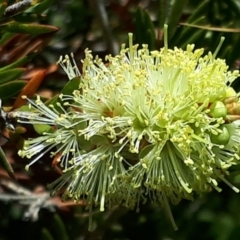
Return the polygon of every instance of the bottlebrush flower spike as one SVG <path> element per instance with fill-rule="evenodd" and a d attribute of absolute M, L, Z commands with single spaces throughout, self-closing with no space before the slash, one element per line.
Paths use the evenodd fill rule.
<path fill-rule="evenodd" d="M 88 209 L 99 205 L 102 212 L 107 207 L 119 204 L 132 208 L 138 208 L 139 203 L 149 199 L 166 207 L 175 228 L 177 228 L 172 218 L 168 202 L 178 204 L 181 199 L 192 199 L 197 194 L 201 194 L 208 191 L 212 188 L 221 191 L 218 185 L 219 180 L 226 182 L 235 192 L 240 191 L 226 180 L 224 176 L 228 174 L 228 169 L 239 162 L 240 141 L 239 118 L 239 100 L 238 95 L 231 87 L 232 82 L 240 75 L 238 71 L 230 72 L 224 60 L 216 58 L 217 51 L 203 56 L 203 49 L 194 50 L 194 45 L 188 45 L 186 50 L 176 48 L 172 49 L 167 49 L 167 35 L 165 26 L 165 47 L 157 51 L 149 51 L 145 44 L 139 50 L 137 45 L 132 45 L 132 34 L 129 34 L 129 48 L 122 47 L 120 54 L 114 57 L 106 56 L 107 65 L 99 58 L 94 58 L 89 50 L 85 51 L 86 57 L 83 61 L 83 66 L 80 86 L 70 95 L 61 96 L 60 112 L 53 107 L 44 105 L 39 99 L 35 102 L 29 100 L 31 106 L 35 109 L 36 113 L 15 112 L 15 116 L 19 118 L 21 122 L 35 124 L 46 124 L 55 126 L 54 130 L 49 131 L 37 138 L 26 140 L 24 148 L 18 153 L 23 157 L 37 156 L 29 165 L 37 161 L 43 154 L 51 150 L 52 156 L 60 156 L 58 159 L 64 172 L 62 176 L 49 186 L 55 192 L 66 185 L 65 198 L 71 198 L 75 200 L 85 199 Z M 60 63 L 70 78 L 79 75 L 75 62 L 71 63 L 68 57 Z"/>

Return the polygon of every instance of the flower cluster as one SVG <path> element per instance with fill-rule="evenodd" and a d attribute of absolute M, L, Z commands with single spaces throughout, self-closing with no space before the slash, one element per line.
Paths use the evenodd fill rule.
<path fill-rule="evenodd" d="M 99 206 L 102 212 L 107 207 L 121 204 L 130 208 L 138 208 L 139 204 L 147 200 L 159 203 L 169 209 L 168 200 L 177 205 L 181 199 L 193 199 L 194 195 L 209 191 L 212 187 L 219 191 L 218 180 L 225 181 L 234 191 L 239 191 L 227 181 L 224 176 L 228 174 L 228 169 L 239 162 L 240 140 L 239 120 L 240 116 L 240 104 L 237 93 L 231 88 L 231 84 L 239 75 L 238 71 L 229 72 L 224 60 L 218 59 L 211 52 L 203 57 L 203 49 L 194 50 L 194 45 L 188 45 L 186 50 L 175 48 L 171 50 L 166 46 L 158 51 L 149 51 L 145 44 L 140 48 L 132 43 L 132 35 L 129 34 L 129 49 L 123 46 L 118 56 L 106 56 L 107 64 L 98 58 L 94 58 L 89 50 L 85 51 L 86 56 L 83 62 L 80 86 L 70 95 L 61 95 L 57 104 L 47 106 L 39 99 L 29 102 L 34 111 L 28 112 L 17 111 L 15 115 L 21 122 L 33 124 L 44 124 L 50 127 L 41 136 L 33 139 L 26 140 L 24 147 L 18 154 L 23 157 L 37 156 L 28 166 L 40 159 L 47 151 L 58 160 L 63 170 L 63 175 L 49 186 L 56 192 L 64 186 L 66 190 L 63 197 L 75 200 L 84 199 L 88 208 Z M 80 75 L 75 62 L 71 63 L 71 58 L 67 57 L 59 62 L 67 73 L 70 78 Z"/>

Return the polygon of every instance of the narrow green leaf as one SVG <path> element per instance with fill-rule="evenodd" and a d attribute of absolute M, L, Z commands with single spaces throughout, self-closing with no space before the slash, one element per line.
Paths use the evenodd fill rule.
<path fill-rule="evenodd" d="M 238 4 L 240 3 L 238 2 L 233 0 L 228 0 L 227 2 L 230 10 L 231 9 L 234 13 L 235 11 L 235 13 L 238 17 L 240 14 L 240 9 Z"/>
<path fill-rule="evenodd" d="M 6 157 L 5 153 L 4 152 L 0 146 L 0 160 L 2 165 L 7 172 L 9 176 L 13 179 L 15 179 L 14 172 L 11 165 Z"/>
<path fill-rule="evenodd" d="M 0 46 L 2 46 L 10 39 L 16 34 L 12 33 L 6 32 L 8 33 L 1 33 Z"/>
<path fill-rule="evenodd" d="M 76 78 L 71 79 L 64 87 L 61 92 L 62 94 L 67 95 L 72 94 L 73 91 L 79 89 L 79 87 L 81 79 L 78 77 L 74 77 Z M 54 105 L 61 113 L 61 109 L 56 106 L 56 104 L 59 100 L 59 95 L 58 95 L 54 96 L 54 97 L 45 103 L 48 105 Z"/>
<path fill-rule="evenodd" d="M 224 239 L 238 239 L 240 235 L 240 229 L 238 225 L 237 225 L 235 221 L 234 221 L 231 226 L 227 227 L 229 228 L 226 228 L 230 230 L 228 235 L 227 238 Z M 238 209 L 238 207 L 237 205 L 235 209 Z M 220 235 L 221 237 L 223 236 L 221 235 Z M 232 199 L 231 201 L 233 201 Z"/>
<path fill-rule="evenodd" d="M 11 81 L 11 82 L 0 85 L 0 98 L 2 99 L 9 98 L 15 95 L 21 91 L 23 87 L 27 84 L 27 81 L 21 80 L 14 80 L 16 81 Z"/>
<path fill-rule="evenodd" d="M 145 13 L 145 18 L 147 29 L 146 33 L 148 41 L 147 43 L 149 47 L 150 50 L 155 50 L 156 48 L 156 40 L 155 29 L 152 21 L 148 12 L 146 10 Z"/>
<path fill-rule="evenodd" d="M 188 44 L 191 44 L 196 42 L 197 40 L 202 39 L 203 39 L 205 34 L 206 34 L 206 30 L 200 29 L 199 30 L 195 32 L 192 36 L 188 37 L 190 38 L 180 46 L 182 49 L 185 49 Z"/>
<path fill-rule="evenodd" d="M 153 148 L 155 146 L 149 145 L 148 145 L 142 149 L 139 154 L 139 157 L 142 159 L 148 155 L 146 154 L 149 154 Z"/>
<path fill-rule="evenodd" d="M 35 14 L 30 14 L 23 12 L 24 13 L 20 13 L 12 17 L 16 22 L 25 23 L 30 23 L 37 22 L 39 20 L 39 16 Z"/>
<path fill-rule="evenodd" d="M 170 1 L 168 0 L 158 0 L 158 14 L 157 12 L 158 18 L 158 27 L 161 29 L 163 29 L 164 25 L 165 24 L 168 17 L 168 8 L 169 10 Z"/>
<path fill-rule="evenodd" d="M 39 3 L 31 7 L 27 10 L 24 12 L 31 13 L 41 14 L 46 10 L 53 4 L 54 0 L 44 0 Z"/>
<path fill-rule="evenodd" d="M 231 52 L 228 56 L 229 60 L 229 64 L 231 64 L 230 67 L 234 62 L 235 61 L 240 58 L 239 46 L 240 44 L 240 35 L 238 35 L 238 37 L 234 43 L 234 44 L 230 46 L 232 51 Z"/>
<path fill-rule="evenodd" d="M 148 37 L 148 42 L 147 42 L 149 50 L 155 50 L 156 48 L 156 40 L 155 33 L 153 34 L 151 30 L 152 29 L 148 29 L 148 32 L 147 30 L 146 34 Z"/>
<path fill-rule="evenodd" d="M 13 22 L 11 22 L 0 26 L 1 29 L 7 32 L 30 34 L 37 35 L 45 33 L 53 32 L 58 30 L 58 28 L 54 27 L 55 26 L 36 24 L 28 24 Z"/>
<path fill-rule="evenodd" d="M 142 30 L 145 30 L 144 22 L 143 11 L 141 8 L 138 8 L 135 14 L 135 38 L 138 43 L 141 44 L 144 42 L 145 37 L 144 34 L 145 36 L 145 31 Z"/>
<path fill-rule="evenodd" d="M 24 64 L 29 61 L 37 54 L 34 53 L 32 53 L 19 59 L 13 63 L 10 64 L 4 67 L 0 68 L 0 72 L 15 68 L 16 68 L 23 65 Z"/>
<path fill-rule="evenodd" d="M 148 44 L 150 50 L 154 50 L 155 48 L 155 44 L 156 40 L 154 26 L 151 19 L 149 14 L 146 10 L 139 8 L 138 8 L 135 14 L 135 36 L 136 42 L 141 45 L 142 44 Z"/>
<path fill-rule="evenodd" d="M 73 91 L 79 89 L 80 81 L 81 81 L 80 77 L 76 77 L 72 79 L 64 86 L 64 87 L 61 92 L 61 93 L 66 95 L 71 94 L 72 94 Z"/>
<path fill-rule="evenodd" d="M 230 62 L 232 56 L 230 55 L 232 55 L 232 51 L 233 47 L 231 45 L 227 45 L 226 48 L 224 45 L 218 54 L 217 57 L 220 58 L 225 59 L 228 64 L 230 64 L 230 67 L 233 63 L 234 62 Z"/>
<path fill-rule="evenodd" d="M 59 94 L 56 95 L 52 98 L 46 101 L 45 104 L 48 105 L 52 105 L 56 106 L 57 101 L 59 101 Z"/>
<path fill-rule="evenodd" d="M 196 11 L 193 11 L 191 15 L 187 21 L 189 23 L 191 23 L 204 16 L 204 18 L 207 12 L 208 12 L 209 4 L 209 0 L 206 0 L 204 1 L 200 4 L 198 6 L 195 10 Z"/>
<path fill-rule="evenodd" d="M 172 7 L 168 22 L 168 29 L 169 29 L 168 33 L 168 37 L 170 38 L 172 37 L 174 33 L 180 18 L 182 16 L 183 10 L 186 5 L 188 1 L 189 0 L 184 0 L 178 1 L 180 0 L 175 0 L 172 6 Z"/>
<path fill-rule="evenodd" d="M 1 85 L 7 82 L 18 79 L 23 73 L 24 71 L 25 73 L 25 69 L 23 68 L 16 68 L 14 69 L 7 70 L 3 71 L 0 71 L 0 85 Z"/>
<path fill-rule="evenodd" d="M 33 126 L 35 131 L 39 134 L 41 135 L 42 134 L 45 132 L 48 132 L 51 128 L 51 126 L 46 124 L 34 124 Z"/>
<path fill-rule="evenodd" d="M 42 240 L 54 240 L 53 236 L 51 234 L 48 229 L 44 228 L 41 230 L 41 234 L 39 239 Z"/>
<path fill-rule="evenodd" d="M 95 145 L 106 144 L 108 143 L 108 141 L 106 137 L 101 135 L 93 135 L 95 136 L 91 137 L 90 142 L 91 140 L 91 143 Z M 89 142 L 88 143 L 90 146 Z"/>
<path fill-rule="evenodd" d="M 64 240 L 68 240 L 69 238 L 69 236 L 68 236 L 66 228 L 62 220 L 59 216 L 60 215 L 54 214 L 52 222 L 51 231 L 51 232 L 55 238 L 53 239 Z"/>
<path fill-rule="evenodd" d="M 189 42 L 188 39 L 199 30 L 197 29 L 192 27 L 186 26 L 185 25 L 180 35 L 176 36 L 177 35 L 174 35 L 173 42 L 174 45 L 179 46 L 183 45 L 185 42 Z M 201 17 L 195 21 L 194 20 L 194 24 L 199 24 L 203 23 L 204 19 L 205 21 L 205 16 L 203 16 Z"/>
<path fill-rule="evenodd" d="M 91 143 L 82 136 L 79 136 L 77 139 L 77 141 L 79 145 L 80 147 L 81 145 L 81 149 L 85 151 L 89 151 L 92 147 L 92 144 L 89 144 Z"/>
<path fill-rule="evenodd" d="M 4 13 L 6 8 L 7 8 L 7 4 L 8 3 L 4 2 L 0 5 L 0 17 L 2 17 Z"/>

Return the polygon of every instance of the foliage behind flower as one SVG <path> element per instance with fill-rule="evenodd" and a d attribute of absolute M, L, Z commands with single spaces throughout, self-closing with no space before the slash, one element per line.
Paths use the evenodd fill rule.
<path fill-rule="evenodd" d="M 182 199 L 193 199 L 194 195 L 209 191 L 212 187 L 219 191 L 218 180 L 224 180 L 234 191 L 239 191 L 223 177 L 228 174 L 228 168 L 238 163 L 240 146 L 239 115 L 239 104 L 238 96 L 230 86 L 239 74 L 237 71 L 229 72 L 224 60 L 216 59 L 214 54 L 203 55 L 203 49 L 194 50 L 194 45 L 188 45 L 186 50 L 175 48 L 171 50 L 166 46 L 159 51 L 149 51 L 145 44 L 139 50 L 137 45 L 132 46 L 132 35 L 129 34 L 129 48 L 123 47 L 119 55 L 106 57 L 107 65 L 99 58 L 93 58 L 91 51 L 86 50 L 86 57 L 83 61 L 83 66 L 80 86 L 70 95 L 63 95 L 56 106 L 46 106 L 39 98 L 36 102 L 29 100 L 31 105 L 36 111 L 32 113 L 28 112 L 16 112 L 15 115 L 24 123 L 26 118 L 31 124 L 45 124 L 53 127 L 48 131 L 44 132 L 42 136 L 26 141 L 23 149 L 19 154 L 23 157 L 30 157 L 39 154 L 28 166 L 40 159 L 46 152 L 53 151 L 51 155 L 57 157 L 63 170 L 63 175 L 50 185 L 54 193 L 66 185 L 64 198 L 71 198 L 75 200 L 85 199 L 87 207 L 91 210 L 93 206 L 100 205 L 100 210 L 120 204 L 132 208 L 138 208 L 139 203 L 149 199 L 153 202 L 160 203 L 169 210 L 168 199 L 175 205 Z M 79 74 L 74 61 L 73 67 L 68 57 L 60 62 L 71 79 Z"/>

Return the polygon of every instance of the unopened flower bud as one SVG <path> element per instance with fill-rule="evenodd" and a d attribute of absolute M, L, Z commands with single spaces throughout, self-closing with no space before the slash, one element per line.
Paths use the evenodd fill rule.
<path fill-rule="evenodd" d="M 221 131 L 219 134 L 215 135 L 212 134 L 211 137 L 212 144 L 213 143 L 220 145 L 225 145 L 229 142 L 230 136 L 230 134 L 228 130 L 225 126 L 222 126 L 220 127 Z"/>
<path fill-rule="evenodd" d="M 215 102 L 211 104 L 210 108 L 210 112 L 209 115 L 214 118 L 221 118 L 219 117 L 225 118 L 227 114 L 227 109 L 223 102 L 219 101 L 215 101 Z"/>

